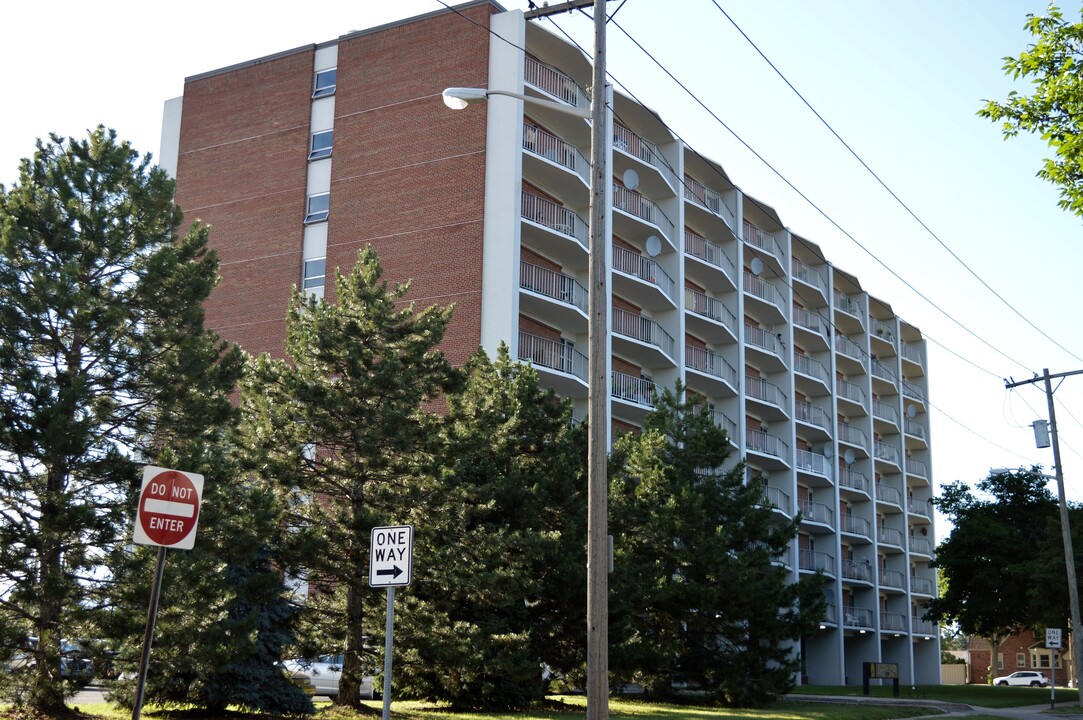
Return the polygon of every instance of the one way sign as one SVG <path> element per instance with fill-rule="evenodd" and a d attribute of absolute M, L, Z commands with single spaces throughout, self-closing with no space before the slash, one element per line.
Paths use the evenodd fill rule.
<path fill-rule="evenodd" d="M 372 529 L 370 547 L 370 586 L 376 587 L 409 586 L 412 579 L 412 554 L 413 526 L 404 526 L 378 527 Z"/>

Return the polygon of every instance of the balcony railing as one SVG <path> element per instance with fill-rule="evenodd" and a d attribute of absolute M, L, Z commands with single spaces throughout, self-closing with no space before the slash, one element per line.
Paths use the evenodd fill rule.
<path fill-rule="evenodd" d="M 897 488 L 877 482 L 876 485 L 876 499 L 880 501 L 897 505 L 902 507 L 902 494 Z M 898 544 L 901 546 L 902 537 L 900 532 Z"/>
<path fill-rule="evenodd" d="M 930 596 L 933 595 L 933 581 L 929 579 L 917 577 L 912 575 L 910 578 L 911 588 L 911 592 Z"/>
<path fill-rule="evenodd" d="M 933 554 L 933 548 L 932 543 L 928 538 L 922 537 L 910 536 L 910 549 L 911 553 L 916 553 L 931 557 Z"/>
<path fill-rule="evenodd" d="M 788 516 L 792 515 L 792 511 L 790 501 L 790 496 L 780 489 L 769 486 L 763 486 L 763 497 L 765 504 L 772 505 L 777 508 Z"/>
<path fill-rule="evenodd" d="M 781 345 L 777 334 L 773 334 L 762 328 L 750 324 L 746 322 L 744 326 L 746 343 L 776 355 L 781 359 L 782 358 Z"/>
<path fill-rule="evenodd" d="M 589 110 L 590 104 L 590 97 L 571 77 L 531 56 L 527 55 L 525 59 L 524 74 L 524 79 L 526 83 L 552 96 L 573 106 Z"/>
<path fill-rule="evenodd" d="M 872 374 L 877 377 L 897 387 L 897 379 L 894 372 L 879 360 L 873 360 L 872 365 Z"/>
<path fill-rule="evenodd" d="M 920 347 L 916 345 L 904 342 L 902 344 L 901 351 L 902 357 L 918 365 L 924 365 Z"/>
<path fill-rule="evenodd" d="M 859 428 L 846 423 L 838 422 L 839 440 L 841 441 L 864 448 L 868 448 L 868 441 L 867 436 L 864 431 Z"/>
<path fill-rule="evenodd" d="M 675 284 L 672 278 L 661 267 L 658 262 L 653 259 L 631 251 L 621 246 L 613 245 L 613 270 L 635 277 L 659 287 L 666 296 L 675 303 Z"/>
<path fill-rule="evenodd" d="M 909 513 L 914 514 L 928 518 L 932 516 L 932 510 L 929 500 L 911 499 L 908 502 L 908 509 Z"/>
<path fill-rule="evenodd" d="M 830 426 L 829 416 L 823 409 L 808 402 L 799 400 L 795 402 L 795 419 L 810 425 L 814 425 L 820 427 L 825 430 L 828 430 Z"/>
<path fill-rule="evenodd" d="M 872 572 L 870 563 L 863 561 L 859 561 L 844 559 L 842 563 L 841 573 L 843 578 L 851 580 L 855 580 L 872 583 Z"/>
<path fill-rule="evenodd" d="M 746 445 L 747 449 L 780 458 L 785 458 L 789 453 L 789 447 L 787 443 L 777 436 L 758 429 L 746 428 Z"/>
<path fill-rule="evenodd" d="M 719 410 L 712 410 L 711 413 L 712 420 L 716 426 L 723 428 L 727 434 L 727 438 L 735 447 L 737 443 L 737 435 L 738 431 L 736 422 L 731 419 Z"/>
<path fill-rule="evenodd" d="M 721 247 L 692 232 L 686 230 L 684 235 L 685 241 L 685 252 L 721 269 L 735 285 L 736 268 L 734 263 Z"/>
<path fill-rule="evenodd" d="M 873 629 L 873 616 L 872 611 L 864 608 L 859 608 L 851 606 L 844 606 L 843 610 L 844 626 L 849 627 Z"/>
<path fill-rule="evenodd" d="M 904 632 L 906 629 L 906 616 L 900 613 L 888 612 L 880 612 L 880 630 Z"/>
<path fill-rule="evenodd" d="M 528 123 L 523 124 L 523 146 L 525 150 L 569 169 L 576 173 L 588 186 L 590 182 L 590 164 L 586 157 L 574 146 L 546 130 L 538 126 Z"/>
<path fill-rule="evenodd" d="M 743 277 L 743 287 L 746 292 L 762 299 L 765 301 L 774 305 L 781 311 L 785 306 L 785 298 L 783 294 L 775 285 L 760 278 L 745 270 Z"/>
<path fill-rule="evenodd" d="M 874 318 L 872 320 L 872 334 L 877 337 L 894 346 L 896 343 L 896 335 L 893 327 L 884 322 Z"/>
<path fill-rule="evenodd" d="M 823 570 L 830 574 L 834 575 L 834 557 L 826 553 L 822 552 L 805 549 L 799 550 L 799 569 L 809 571 Z"/>
<path fill-rule="evenodd" d="M 794 356 L 794 370 L 807 376 L 813 378 L 822 382 L 825 386 L 830 387 L 830 374 L 828 370 L 821 362 L 810 356 L 799 353 L 795 351 Z"/>
<path fill-rule="evenodd" d="M 735 390 L 738 388 L 738 374 L 736 369 L 721 356 L 710 350 L 686 344 L 686 355 L 685 362 L 687 367 L 724 380 Z"/>
<path fill-rule="evenodd" d="M 616 371 L 611 371 L 612 389 L 611 393 L 613 397 L 632 402 L 647 407 L 654 408 L 654 399 L 658 391 L 655 383 L 644 378 L 640 378 Z"/>
<path fill-rule="evenodd" d="M 570 345 L 524 332 L 520 332 L 518 342 L 518 356 L 521 361 L 528 362 L 538 366 L 570 374 L 587 383 L 588 374 L 587 357 Z"/>
<path fill-rule="evenodd" d="M 865 537 L 871 539 L 871 525 L 869 521 L 851 513 L 840 513 L 840 531 Z"/>
<path fill-rule="evenodd" d="M 906 461 L 906 473 L 927 480 L 928 480 L 928 470 L 926 465 L 922 462 L 918 460 L 907 458 Z"/>
<path fill-rule="evenodd" d="M 781 265 L 784 255 L 773 235 L 762 230 L 746 220 L 743 223 L 742 234 L 742 238 L 745 243 L 762 250 L 774 256 Z"/>
<path fill-rule="evenodd" d="M 926 438 L 925 428 L 920 424 L 908 418 L 904 422 L 905 428 L 905 432 L 910 435 L 925 440 Z"/>
<path fill-rule="evenodd" d="M 836 378 L 836 391 L 839 396 L 863 406 L 867 405 L 867 396 L 864 390 L 856 384 L 841 378 Z"/>
<path fill-rule="evenodd" d="M 858 344 L 845 335 L 837 334 L 835 340 L 835 347 L 836 351 L 859 362 L 864 366 L 864 353 Z"/>
<path fill-rule="evenodd" d="M 911 617 L 913 634 L 936 635 L 938 631 L 936 624 L 930 621 L 922 619 L 916 615 Z"/>
<path fill-rule="evenodd" d="M 622 125 L 614 123 L 613 128 L 614 135 L 613 142 L 614 149 L 622 151 L 631 155 L 652 166 L 664 177 L 671 188 L 676 189 L 678 184 L 674 173 L 667 162 L 661 154 L 655 144 L 643 138 L 633 131 Z"/>
<path fill-rule="evenodd" d="M 811 266 L 796 258 L 792 258 L 791 264 L 793 276 L 807 284 L 818 288 L 826 297 L 828 292 L 826 281 L 822 275 Z"/>
<path fill-rule="evenodd" d="M 647 317 L 618 308 L 614 308 L 612 312 L 613 316 L 613 333 L 638 340 L 658 347 L 670 358 L 674 358 L 674 339 L 655 321 Z"/>
<path fill-rule="evenodd" d="M 842 468 L 839 474 L 839 485 L 865 493 L 869 493 L 869 481 L 862 473 L 848 468 Z"/>
<path fill-rule="evenodd" d="M 674 238 L 674 227 L 673 223 L 658 206 L 656 203 L 640 194 L 619 185 L 613 185 L 613 207 L 621 210 L 659 227 L 668 238 Z"/>
<path fill-rule="evenodd" d="M 905 585 L 905 577 L 902 572 L 886 569 L 880 569 L 880 585 L 899 589 L 903 589 Z"/>
<path fill-rule="evenodd" d="M 877 418 L 888 421 L 898 426 L 899 422 L 899 414 L 898 410 L 895 406 L 887 404 L 878 400 L 874 400 L 873 405 L 873 415 Z"/>
<path fill-rule="evenodd" d="M 808 521 L 833 526 L 833 509 L 822 503 L 799 499 L 798 502 L 798 508 L 804 519 Z"/>
<path fill-rule="evenodd" d="M 581 245 L 585 251 L 588 247 L 588 225 L 578 214 L 552 201 L 524 190 L 522 194 L 522 202 L 521 215 L 524 220 L 530 221 L 549 228 L 561 234 L 574 239 Z"/>
<path fill-rule="evenodd" d="M 801 449 L 797 449 L 796 454 L 795 461 L 798 468 L 805 471 L 823 476 L 829 479 L 833 479 L 833 466 L 826 457 L 821 454 Z"/>
<path fill-rule="evenodd" d="M 878 529 L 877 538 L 878 542 L 898 547 L 903 547 L 903 534 L 899 529 L 881 526 Z M 878 484 L 878 493 L 881 487 Z"/>
<path fill-rule="evenodd" d="M 835 307 L 859 319 L 864 327 L 865 324 L 865 316 L 861 305 L 853 298 L 838 290 L 834 290 Z"/>
<path fill-rule="evenodd" d="M 702 292 L 686 286 L 685 291 L 685 308 L 696 314 L 712 319 L 725 325 L 732 331 L 736 331 L 736 316 L 727 308 L 723 302 Z"/>
<path fill-rule="evenodd" d="M 527 290 L 552 298 L 580 309 L 583 313 L 587 313 L 587 293 L 586 288 L 573 278 L 558 272 L 521 260 L 520 269 L 520 287 Z"/>
<path fill-rule="evenodd" d="M 707 209 L 722 219 L 732 231 L 736 224 L 736 217 L 734 212 L 728 205 L 722 196 L 686 174 L 684 180 L 684 197 Z"/>
<path fill-rule="evenodd" d="M 902 384 L 903 386 L 903 395 L 916 399 L 923 403 L 925 402 L 925 397 L 923 391 L 915 385 L 904 380 Z"/>
<path fill-rule="evenodd" d="M 833 623 L 837 623 L 837 613 L 836 604 L 829 602 L 825 604 L 825 610 L 823 618 L 823 622 Z"/>
<path fill-rule="evenodd" d="M 777 385 L 761 378 L 746 374 L 745 378 L 746 382 L 746 395 L 759 400 L 763 402 L 773 404 L 783 408 L 787 407 L 787 395 Z"/>
<path fill-rule="evenodd" d="M 900 465 L 899 458 L 899 452 L 896 447 L 882 441 L 876 440 L 874 443 L 874 455 L 877 459 L 892 463 L 896 465 Z"/>
<path fill-rule="evenodd" d="M 804 308 L 795 305 L 793 308 L 793 320 L 794 324 L 805 329 L 818 334 L 827 341 L 826 325 L 819 315 Z"/>

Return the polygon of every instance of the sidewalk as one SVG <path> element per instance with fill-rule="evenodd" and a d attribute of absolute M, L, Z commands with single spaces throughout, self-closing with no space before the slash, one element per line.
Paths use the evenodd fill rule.
<path fill-rule="evenodd" d="M 867 697 L 862 695 L 832 696 L 789 694 L 787 698 L 801 701 L 848 704 L 867 704 L 901 706 L 930 707 L 942 710 L 944 714 L 932 716 L 914 716 L 925 719 L 947 717 L 968 717 L 978 715 L 994 716 L 1019 720 L 1083 720 L 1083 711 L 1077 702 L 1057 703 L 1055 712 L 1050 712 L 1049 703 L 1008 708 L 988 708 L 957 703 L 909 698 L 897 698 Z"/>

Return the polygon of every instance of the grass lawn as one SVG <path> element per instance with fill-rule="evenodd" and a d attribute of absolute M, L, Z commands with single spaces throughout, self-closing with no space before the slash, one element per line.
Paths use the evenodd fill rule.
<path fill-rule="evenodd" d="M 919 685 L 913 692 L 909 686 L 900 685 L 900 698 L 926 699 L 967 704 L 980 707 L 1001 708 L 1043 704 L 1049 702 L 1050 688 L 1005 687 L 982 685 Z M 814 695 L 862 696 L 861 686 L 803 686 L 795 689 L 794 693 Z M 1079 695 L 1075 689 L 1056 688 L 1057 703 L 1078 701 Z M 892 689 L 890 685 L 878 686 L 872 685 L 869 694 L 875 697 L 891 697 Z"/>

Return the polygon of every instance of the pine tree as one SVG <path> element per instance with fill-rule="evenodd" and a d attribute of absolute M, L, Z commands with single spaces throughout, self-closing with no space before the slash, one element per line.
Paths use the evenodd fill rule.
<path fill-rule="evenodd" d="M 417 478 L 427 472 L 438 444 L 439 418 L 427 405 L 455 386 L 458 376 L 437 348 L 449 321 L 452 309 L 433 306 L 416 313 L 412 305 L 398 307 L 408 290 L 408 283 L 389 287 L 375 253 L 369 247 L 359 252 L 356 266 L 347 274 L 335 272 L 336 304 L 296 292 L 287 311 L 287 362 L 260 356 L 242 390 L 245 446 L 257 474 L 296 494 L 297 505 L 291 510 L 290 530 L 308 543 L 306 575 L 310 589 L 345 592 L 345 605 L 339 632 L 323 641 L 346 654 L 338 702 L 360 707 L 359 683 L 373 663 L 366 655 L 367 635 L 383 623 L 383 595 L 368 587 L 368 551 L 372 527 L 400 523 L 416 500 Z"/>
<path fill-rule="evenodd" d="M 401 652 L 394 679 L 404 695 L 449 703 L 458 708 L 520 709 L 545 696 L 545 673 L 564 673 L 581 666 L 585 593 L 585 433 L 571 425 L 571 404 L 540 388 L 534 369 L 511 361 L 503 344 L 494 363 L 481 351 L 467 364 L 468 382 L 463 392 L 450 396 L 440 464 L 424 491 L 425 502 L 414 507 L 416 577 L 396 614 L 395 646 Z"/>
<path fill-rule="evenodd" d="M 17 184 L 0 190 L 0 403 L 0 622 L 9 642 L 27 642 L 26 635 L 37 637 L 30 682 L 23 700 L 48 713 L 63 707 L 66 688 L 60 682 L 60 641 L 79 632 L 100 609 L 104 559 L 125 536 L 139 474 L 133 455 L 151 460 L 212 442 L 231 414 L 228 395 L 241 366 L 240 354 L 203 329 L 203 303 L 217 279 L 217 259 L 207 248 L 207 228 L 196 225 L 177 237 L 182 215 L 172 202 L 173 182 L 112 132 L 99 126 L 84 141 L 53 136 L 38 143 L 35 156 L 22 162 Z"/>
<path fill-rule="evenodd" d="M 729 453 L 724 431 L 693 403 L 680 400 L 685 390 L 678 384 L 675 392 L 663 391 L 639 435 L 627 435 L 619 442 L 612 461 L 610 503 L 611 530 L 615 538 L 615 569 L 611 585 L 611 654 L 613 671 L 619 683 L 638 683 L 655 696 L 673 695 L 675 682 L 689 683 L 711 693 L 722 702 L 744 705 L 762 703 L 791 689 L 797 664 L 794 646 L 804 634 L 815 630 L 823 611 L 822 578 L 811 578 L 789 585 L 785 572 L 774 564 L 797 532 L 796 522 L 777 525 L 761 502 L 759 488 L 746 483 L 743 463 L 724 473 L 721 469 Z"/>

